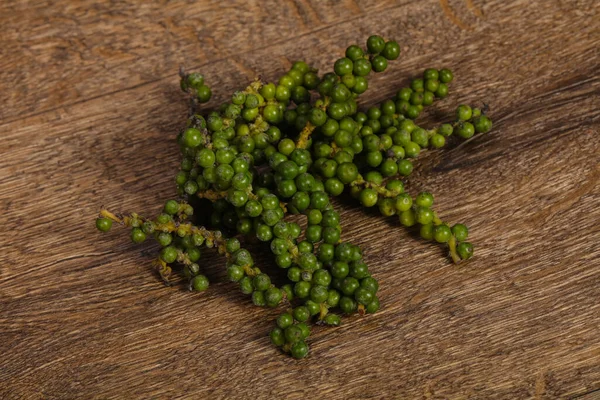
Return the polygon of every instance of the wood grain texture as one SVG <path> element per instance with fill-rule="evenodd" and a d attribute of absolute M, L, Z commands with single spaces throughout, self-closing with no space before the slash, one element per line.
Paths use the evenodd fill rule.
<path fill-rule="evenodd" d="M 455 399 L 594 398 L 600 388 L 600 267 L 600 9 L 594 0 L 564 1 L 338 1 L 288 0 L 279 2 L 69 2 L 3 2 L 0 6 L 0 136 L 2 140 L 0 174 L 0 398 L 19 399 L 132 398 L 198 398 Z M 340 328 L 316 328 L 311 339 L 311 357 L 299 362 L 280 355 L 265 336 L 279 311 L 254 308 L 224 277 L 222 260 L 210 253 L 204 258 L 212 284 L 210 291 L 194 295 L 178 288 L 165 288 L 151 272 L 152 243 L 134 247 L 123 232 L 98 235 L 92 222 L 100 206 L 153 215 L 174 192 L 172 180 L 179 158 L 171 140 L 185 118 L 186 106 L 177 84 L 177 66 L 200 67 L 215 90 L 215 99 L 222 99 L 259 73 L 272 79 L 300 57 L 326 70 L 348 45 L 376 32 L 400 40 L 404 55 L 382 76 L 376 78 L 361 103 L 368 106 L 389 97 L 412 76 L 429 66 L 454 68 L 456 79 L 451 95 L 423 120 L 431 123 L 444 119 L 457 103 L 487 102 L 495 123 L 493 132 L 447 150 L 426 154 L 409 183 L 410 191 L 431 190 L 443 218 L 469 224 L 477 256 L 465 266 L 451 266 L 438 248 L 414 239 L 392 219 L 386 220 L 349 202 L 342 203 L 344 238 L 361 245 L 381 288 L 382 311 L 372 316 L 348 318 Z M 259 261 L 269 266 L 270 256 L 261 251 Z"/>

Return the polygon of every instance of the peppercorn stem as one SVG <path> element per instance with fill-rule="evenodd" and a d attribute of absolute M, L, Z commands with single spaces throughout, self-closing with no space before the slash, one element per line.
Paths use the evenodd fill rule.
<path fill-rule="evenodd" d="M 452 259 L 455 264 L 459 264 L 462 261 L 456 250 L 456 240 L 454 236 L 453 236 L 449 239 L 448 243 L 450 255 Z"/>
<path fill-rule="evenodd" d="M 296 148 L 305 149 L 308 145 L 308 141 L 312 133 L 316 127 L 309 121 L 300 133 L 298 138 L 296 142 Z M 322 105 L 315 107 L 326 112 L 327 107 L 330 102 L 330 98 L 326 96 L 324 100 Z"/>
<path fill-rule="evenodd" d="M 401 192 L 388 189 L 382 186 L 372 182 L 365 181 L 361 175 L 358 176 L 354 181 L 349 184 L 352 186 L 360 186 L 366 188 L 370 188 L 376 191 L 378 195 L 387 198 L 393 198 L 399 195 Z"/>
<path fill-rule="evenodd" d="M 113 222 L 121 223 L 124 221 L 111 212 L 105 209 L 100 210 L 100 214 L 101 216 L 109 219 L 115 221 Z"/>

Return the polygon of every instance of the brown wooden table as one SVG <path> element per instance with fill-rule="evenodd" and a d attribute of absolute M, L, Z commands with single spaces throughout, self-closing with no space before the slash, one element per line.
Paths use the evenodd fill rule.
<path fill-rule="evenodd" d="M 59 2 L 5 1 L 0 4 L 0 255 L 0 397 L 13 399 L 132 398 L 256 399 L 577 398 L 600 394 L 600 56 L 600 11 L 597 1 L 456 0 L 426 1 L 287 1 L 167 2 L 67 1 Z M 360 104 L 369 105 L 382 101 L 426 67 L 451 67 L 456 73 L 450 96 L 423 120 L 426 125 L 445 119 L 458 103 L 489 103 L 494 129 L 459 146 L 426 154 L 409 182 L 411 191 L 432 190 L 443 219 L 470 225 L 477 256 L 465 266 L 452 266 L 439 248 L 415 239 L 393 219 L 386 220 L 347 201 L 342 205 L 344 237 L 362 246 L 375 277 L 380 280 L 382 311 L 372 316 L 347 318 L 340 328 L 316 328 L 311 339 L 311 356 L 301 362 L 282 356 L 269 342 L 267 335 L 279 310 L 256 309 L 223 275 L 223 261 L 212 254 L 203 259 L 213 284 L 207 293 L 191 294 L 180 287 L 166 288 L 151 271 L 155 243 L 133 246 L 122 229 L 103 236 L 94 229 L 94 219 L 101 206 L 153 215 L 175 193 L 173 181 L 179 158 L 173 138 L 186 117 L 187 105 L 178 87 L 177 67 L 202 70 L 220 101 L 259 74 L 273 80 L 297 59 L 304 59 L 326 71 L 349 43 L 362 42 L 373 32 L 399 40 L 403 54 L 384 75 L 375 78 Z M 269 263 L 266 252 L 258 260 Z"/>

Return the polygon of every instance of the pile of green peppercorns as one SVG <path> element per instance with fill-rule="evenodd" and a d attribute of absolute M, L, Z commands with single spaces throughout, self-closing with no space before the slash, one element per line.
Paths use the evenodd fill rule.
<path fill-rule="evenodd" d="M 341 195 L 345 190 L 366 207 L 377 207 L 385 217 L 396 215 L 405 227 L 418 226 L 422 237 L 446 246 L 453 261 L 457 263 L 473 256 L 473 246 L 467 241 L 468 229 L 464 224 L 448 225 L 441 220 L 433 209 L 432 193 L 423 192 L 414 197 L 405 192 L 402 178 L 411 175 L 414 159 L 426 148 L 440 149 L 452 135 L 467 139 L 490 130 L 493 124 L 481 109 L 460 104 L 452 121 L 429 130 L 419 126 L 414 121 L 426 107 L 447 96 L 454 74 L 448 69 L 426 69 L 421 77 L 412 80 L 409 87 L 401 88 L 394 97 L 360 112 L 356 99 L 368 89 L 368 75 L 385 71 L 389 63 L 400 56 L 398 42 L 375 35 L 368 38 L 365 49 L 357 45 L 349 45 L 344 56 L 336 61 L 332 72 L 322 75 L 301 60 L 275 83 L 257 79 L 243 90 L 233 93 L 230 100 L 206 115 L 197 113 L 198 105 L 210 101 L 211 91 L 201 74 L 181 72 L 181 89 L 190 95 L 192 106 L 186 126 L 176 138 L 183 157 L 175 179 L 180 200 L 167 200 L 161 214 L 154 219 L 144 218 L 135 213 L 124 215 L 102 209 L 95 225 L 101 231 L 108 231 L 114 222 L 130 227 L 132 242 L 141 243 L 150 235 L 160 244 L 161 250 L 156 262 L 161 277 L 167 282 L 174 266 L 189 279 L 190 290 L 203 291 L 210 285 L 199 264 L 202 247 L 215 248 L 227 258 L 227 275 L 257 306 L 286 307 L 270 333 L 272 343 L 299 360 L 307 355 L 311 322 L 333 326 L 340 325 L 340 314 L 373 313 L 379 309 L 378 282 L 372 276 L 358 246 L 341 240 L 340 214 L 332 207 L 331 196 Z M 267 242 L 278 266 L 286 271 L 288 282 L 277 288 L 266 273 L 257 267 L 249 251 L 241 247 L 241 240 Z M 307 223 L 303 230 L 298 223 L 285 219 L 288 214 L 304 215 Z"/>

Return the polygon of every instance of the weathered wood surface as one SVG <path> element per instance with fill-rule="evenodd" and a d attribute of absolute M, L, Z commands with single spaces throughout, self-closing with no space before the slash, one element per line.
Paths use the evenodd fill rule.
<path fill-rule="evenodd" d="M 7 1 L 0 3 L 0 137 L 2 141 L 0 168 L 0 397 L 12 399 L 133 398 L 337 398 L 341 399 L 444 398 L 592 398 L 600 386 L 600 9 L 594 0 L 568 1 L 338 1 L 289 0 L 260 2 L 138 2 L 59 2 Z M 300 57 L 327 69 L 349 43 L 363 40 L 372 32 L 399 39 L 404 55 L 382 76 L 375 79 L 362 104 L 373 104 L 393 94 L 398 86 L 427 66 L 449 66 L 456 72 L 451 94 L 428 120 L 440 120 L 461 102 L 487 102 L 495 124 L 493 132 L 451 149 L 426 155 L 409 188 L 433 191 L 444 219 L 468 223 L 477 247 L 476 257 L 464 267 L 451 266 L 438 248 L 414 239 L 394 221 L 387 221 L 352 204 L 343 205 L 344 237 L 362 246 L 381 287 L 382 311 L 372 316 L 346 319 L 342 328 L 314 329 L 310 358 L 299 362 L 280 355 L 266 336 L 278 311 L 254 308 L 224 277 L 221 259 L 207 256 L 212 288 L 202 295 L 164 287 L 150 271 L 152 243 L 134 247 L 118 228 L 106 236 L 96 232 L 92 222 L 99 207 L 153 214 L 175 191 L 171 180 L 179 160 L 172 138 L 186 115 L 186 104 L 178 89 L 178 64 L 201 69 L 213 86 L 217 101 L 259 73 L 272 79 Z"/>

